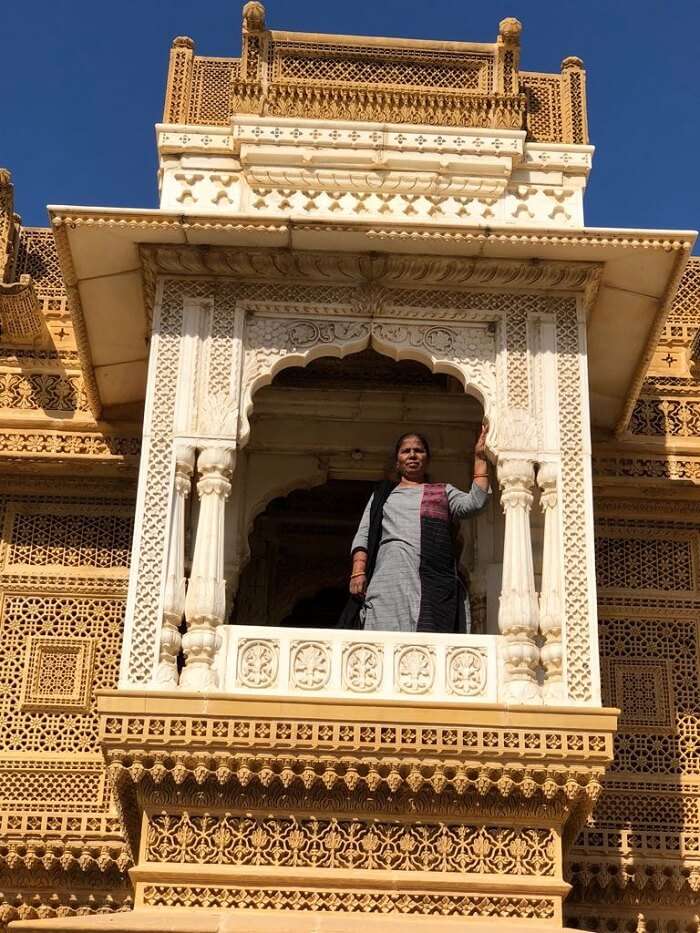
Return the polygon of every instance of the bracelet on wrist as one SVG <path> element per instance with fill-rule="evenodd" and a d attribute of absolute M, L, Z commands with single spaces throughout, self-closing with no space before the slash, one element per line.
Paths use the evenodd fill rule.
<path fill-rule="evenodd" d="M 364 570 L 360 571 L 351 573 L 350 578 L 351 579 L 361 576 L 365 576 L 366 575 Z"/>

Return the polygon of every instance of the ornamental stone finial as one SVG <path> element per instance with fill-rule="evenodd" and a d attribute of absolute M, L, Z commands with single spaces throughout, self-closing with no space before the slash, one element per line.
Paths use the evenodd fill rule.
<path fill-rule="evenodd" d="M 499 35 L 503 40 L 518 43 L 522 32 L 522 24 L 517 18 L 511 17 L 507 17 L 500 21 L 499 26 Z"/>
<path fill-rule="evenodd" d="M 576 69 L 580 70 L 584 68 L 584 64 L 581 58 L 574 56 L 568 56 L 561 61 L 561 70 L 563 71 L 572 69 Z"/>
<path fill-rule="evenodd" d="M 0 185 L 5 186 L 10 185 L 12 181 L 11 174 L 10 170 L 6 168 L 0 166 Z"/>
<path fill-rule="evenodd" d="M 194 49 L 194 43 L 193 39 L 187 36 L 178 36 L 173 39 L 171 48 L 179 48 Z"/>
<path fill-rule="evenodd" d="M 243 23 L 243 32 L 262 32 L 265 28 L 265 6 L 258 0 L 249 0 L 243 7 L 242 13 Z"/>

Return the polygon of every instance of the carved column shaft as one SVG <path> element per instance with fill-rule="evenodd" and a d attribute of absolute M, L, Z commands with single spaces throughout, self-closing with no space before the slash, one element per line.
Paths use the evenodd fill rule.
<path fill-rule="evenodd" d="M 542 703 L 536 675 L 539 653 L 536 638 L 538 627 L 538 609 L 534 578 L 530 524 L 530 512 L 533 500 L 534 471 L 532 462 L 521 460 L 504 460 L 499 463 L 498 474 L 502 492 L 501 500 L 505 515 L 505 529 L 502 586 L 499 607 L 499 627 L 506 640 L 504 651 L 506 681 L 504 692 L 506 702 L 523 703 Z"/>
<path fill-rule="evenodd" d="M 208 447 L 199 454 L 197 465 L 200 478 L 197 486 L 200 502 L 200 510 L 190 578 L 185 605 L 185 612 L 188 629 L 182 640 L 182 645 L 185 656 L 185 666 L 180 681 L 180 686 L 187 689 L 204 690 L 218 687 L 218 678 L 213 668 L 215 657 L 221 645 L 221 637 L 217 629 L 224 622 L 226 605 L 224 568 L 224 524 L 225 504 L 231 490 L 230 478 L 234 467 L 234 455 L 231 449 L 220 447 Z"/>
<path fill-rule="evenodd" d="M 555 705 L 564 701 L 562 628 L 561 575 L 559 547 L 559 518 L 557 480 L 557 468 L 555 464 L 546 463 L 539 466 L 537 478 L 541 491 L 540 501 L 544 516 L 543 558 L 540 601 L 540 630 L 546 641 L 541 649 L 541 659 L 544 669 L 545 678 L 543 690 L 543 698 L 545 702 Z"/>
<path fill-rule="evenodd" d="M 176 461 L 174 487 L 163 611 L 163 621 L 160 638 L 159 660 L 155 676 L 156 682 L 168 686 L 177 686 L 178 679 L 177 666 L 177 657 L 181 647 L 181 638 L 179 629 L 185 610 L 185 511 L 187 498 L 189 497 L 194 463 L 194 449 L 183 445 L 176 450 Z"/>

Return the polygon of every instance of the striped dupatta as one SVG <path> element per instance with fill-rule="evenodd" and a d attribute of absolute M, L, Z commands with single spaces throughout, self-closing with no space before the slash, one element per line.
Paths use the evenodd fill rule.
<path fill-rule="evenodd" d="M 417 630 L 421 632 L 442 633 L 454 633 L 466 630 L 464 603 L 461 592 L 461 583 L 456 573 L 453 530 L 445 484 L 435 483 L 425 483 L 423 489 L 420 510 L 420 562 L 419 573 L 421 597 Z"/>

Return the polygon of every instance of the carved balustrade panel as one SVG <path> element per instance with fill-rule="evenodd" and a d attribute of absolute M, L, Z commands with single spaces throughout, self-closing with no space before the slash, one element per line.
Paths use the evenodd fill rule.
<path fill-rule="evenodd" d="M 331 631 L 322 629 L 271 628 L 264 626 L 225 626 L 221 633 L 226 643 L 218 658 L 218 676 L 225 693 L 247 695 L 262 691 L 279 696 L 405 699 L 416 698 L 450 703 L 498 701 L 498 653 L 496 636 L 432 636 L 420 633 Z"/>

